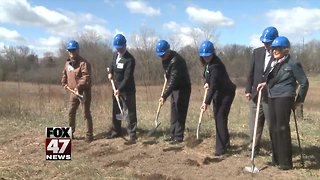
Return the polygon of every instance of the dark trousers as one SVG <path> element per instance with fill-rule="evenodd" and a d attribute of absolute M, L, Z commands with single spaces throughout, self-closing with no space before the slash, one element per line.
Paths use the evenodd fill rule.
<path fill-rule="evenodd" d="M 289 125 L 290 120 L 290 116 L 294 101 L 294 97 L 283 97 L 279 98 L 269 98 L 269 105 L 270 127 L 272 144 L 273 162 L 282 166 L 287 166 L 292 167 L 292 145 L 291 138 L 290 123 Z"/>
<path fill-rule="evenodd" d="M 228 117 L 233 100 L 235 96 L 235 92 L 231 94 L 219 94 L 216 100 L 214 100 L 214 105 L 213 109 L 215 117 L 216 131 L 216 153 L 221 153 L 226 151 L 228 146 L 230 145 L 230 140 L 228 128 Z"/>
<path fill-rule="evenodd" d="M 136 110 L 136 96 L 135 92 L 131 93 L 122 92 L 121 95 L 128 109 L 128 121 L 127 131 L 130 137 L 132 138 L 136 138 L 137 119 Z M 114 134 L 121 135 L 121 120 L 117 120 L 116 118 L 116 114 L 119 114 L 120 112 L 117 102 L 113 94 L 113 100 L 112 127 L 112 133 Z"/>
<path fill-rule="evenodd" d="M 268 99 L 266 96 L 266 99 L 263 99 L 262 97 L 260 107 L 257 107 L 257 102 L 252 100 L 250 104 L 250 107 L 249 130 L 250 141 L 251 145 L 253 141 L 253 137 L 255 121 L 256 111 L 258 110 L 259 112 L 257 128 L 256 135 L 255 146 L 256 150 L 259 150 L 260 146 L 260 142 L 263 132 L 265 122 L 266 120 L 269 127 L 270 125 L 269 118 L 268 101 L 267 103 Z M 271 136 L 270 131 L 268 127 L 268 131 L 270 138 Z"/>
<path fill-rule="evenodd" d="M 92 137 L 93 135 L 93 125 L 91 113 L 90 109 L 91 101 L 91 90 L 85 90 L 83 93 L 84 97 L 85 97 L 82 105 L 83 107 L 84 117 L 86 121 L 86 125 L 87 129 L 86 136 L 88 137 Z M 70 100 L 70 106 L 68 116 L 69 114 L 69 125 L 72 129 L 72 133 L 76 132 L 75 131 L 76 125 L 76 112 L 80 104 L 80 100 L 74 95 L 72 93 L 70 96 L 69 102 Z"/>
<path fill-rule="evenodd" d="M 190 87 L 180 90 L 176 90 L 172 92 L 171 97 L 171 118 L 170 133 L 170 137 L 171 137 L 176 140 L 183 140 L 184 138 L 184 134 L 186 119 L 189 103 L 191 91 L 191 87 Z"/>

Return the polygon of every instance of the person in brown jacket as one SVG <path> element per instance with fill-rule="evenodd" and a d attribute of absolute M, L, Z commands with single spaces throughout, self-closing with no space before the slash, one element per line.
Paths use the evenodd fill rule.
<path fill-rule="evenodd" d="M 76 93 L 71 93 L 70 97 L 69 120 L 69 125 L 72 129 L 72 138 L 74 138 L 73 133 L 74 135 L 76 123 L 75 122 L 76 112 L 81 102 L 83 106 L 84 116 L 87 122 L 87 129 L 85 141 L 90 143 L 93 139 L 93 127 L 92 118 L 90 110 L 91 98 L 91 65 L 83 58 L 79 54 L 79 44 L 74 40 L 70 40 L 67 45 L 67 50 L 70 58 L 67 59 L 64 68 L 62 75 L 62 79 L 61 82 L 64 88 L 69 88 Z M 77 94 L 83 95 L 84 98 L 80 101 L 80 100 L 75 94 Z"/>

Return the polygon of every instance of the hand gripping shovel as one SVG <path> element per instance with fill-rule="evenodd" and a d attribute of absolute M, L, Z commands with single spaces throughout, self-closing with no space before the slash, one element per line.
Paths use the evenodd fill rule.
<path fill-rule="evenodd" d="M 120 109 L 120 114 L 116 114 L 116 119 L 118 120 L 122 120 L 126 118 L 128 114 L 128 110 L 123 99 L 121 97 L 114 95 L 118 105 L 119 111 Z M 110 79 L 111 85 L 112 85 L 113 93 L 117 92 L 116 91 L 115 85 L 113 79 Z M 123 110 L 120 103 L 120 99 L 123 106 Z M 108 73 L 109 72 L 109 68 L 107 68 Z"/>
<path fill-rule="evenodd" d="M 261 98 L 261 93 L 262 89 L 260 89 L 258 94 L 258 98 L 256 114 L 255 119 L 254 131 L 253 138 L 252 146 L 251 159 L 251 166 L 248 166 L 244 168 L 244 171 L 252 173 L 259 173 L 260 170 L 255 166 L 254 161 L 255 148 L 256 136 L 258 121 L 259 114 L 259 110 Z"/>
<path fill-rule="evenodd" d="M 155 120 L 155 128 L 151 129 L 148 133 L 148 137 L 149 136 L 153 135 L 158 127 L 160 126 L 161 122 L 159 121 L 158 120 L 160 112 L 160 110 L 162 106 L 160 102 L 159 102 L 156 115 Z M 164 82 L 161 94 L 161 98 L 163 94 L 167 83 L 167 79 L 165 74 L 164 77 Z"/>
<path fill-rule="evenodd" d="M 199 139 L 199 135 L 200 129 L 202 118 L 204 112 L 205 111 L 201 109 L 201 110 L 198 123 L 197 128 L 196 137 L 197 141 Z M 208 89 L 207 87 L 205 90 L 205 91 L 203 99 L 203 103 L 204 103 L 207 95 Z"/>
<path fill-rule="evenodd" d="M 79 93 L 76 92 L 68 86 L 66 86 L 66 89 L 72 93 L 72 94 L 76 95 L 76 97 L 80 100 L 81 104 L 84 100 L 84 96 L 79 94 Z"/>

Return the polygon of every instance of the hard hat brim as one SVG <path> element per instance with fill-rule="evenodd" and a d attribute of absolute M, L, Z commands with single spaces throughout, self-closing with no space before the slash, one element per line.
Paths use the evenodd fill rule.
<path fill-rule="evenodd" d="M 210 56 L 214 53 L 200 53 L 199 55 L 202 57 L 205 57 Z"/>
<path fill-rule="evenodd" d="M 79 48 L 74 47 L 70 47 L 66 49 L 68 50 L 66 51 L 71 50 L 75 50 Z"/>
<path fill-rule="evenodd" d="M 156 55 L 160 57 L 164 55 L 166 53 L 164 52 L 156 52 Z"/>
<path fill-rule="evenodd" d="M 274 40 L 267 39 L 263 37 L 260 37 L 260 41 L 264 43 L 269 43 L 273 41 Z"/>
<path fill-rule="evenodd" d="M 114 45 L 114 48 L 119 49 L 123 48 L 125 46 L 123 45 Z"/>

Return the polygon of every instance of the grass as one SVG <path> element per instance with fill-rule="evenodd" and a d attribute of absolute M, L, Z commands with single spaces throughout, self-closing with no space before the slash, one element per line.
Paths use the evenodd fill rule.
<path fill-rule="evenodd" d="M 159 145 L 152 145 L 146 146 L 142 144 L 133 152 L 123 156 L 123 152 L 131 152 L 130 148 L 121 145 L 117 142 L 106 143 L 103 139 L 111 124 L 112 93 L 111 88 L 107 85 L 93 86 L 92 112 L 94 125 L 94 135 L 97 140 L 88 145 L 81 141 L 76 141 L 73 146 L 73 160 L 68 162 L 50 162 L 44 160 L 44 131 L 46 126 L 67 126 L 68 95 L 60 86 L 39 84 L 24 83 L 8 82 L 0 82 L 0 130 L 1 134 L 0 139 L 0 162 L 0 179 L 42 179 L 46 178 L 65 179 L 144 179 L 160 178 L 164 179 L 174 177 L 173 175 L 153 174 L 143 174 L 144 170 L 126 164 L 131 161 L 129 157 L 142 156 L 147 156 L 152 159 L 156 159 L 164 153 L 157 149 L 162 148 L 167 150 L 167 146 L 161 142 L 168 130 L 170 114 L 168 101 L 163 107 L 160 114 L 161 125 L 156 134 Z M 318 109 L 320 85 L 316 79 L 311 79 L 310 87 L 306 101 L 304 119 L 298 119 L 299 131 L 305 160 L 307 168 L 303 169 L 298 168 L 288 173 L 281 173 L 280 179 L 288 178 L 293 179 L 315 179 L 320 178 L 320 156 L 319 152 L 320 134 L 320 113 Z M 244 90 L 239 87 L 229 117 L 229 130 L 231 134 L 231 142 L 234 147 L 231 159 L 233 163 L 242 165 L 249 164 L 249 160 L 245 155 L 245 148 L 248 142 L 248 115 L 249 105 L 244 96 Z M 137 91 L 138 136 L 141 142 L 146 139 L 146 132 L 153 127 L 158 98 L 161 90 L 161 86 L 151 86 L 147 87 L 139 86 Z M 171 158 L 185 154 L 203 157 L 203 154 L 213 154 L 212 146 L 215 135 L 215 127 L 211 107 L 203 116 L 201 131 L 201 135 L 204 139 L 200 146 L 193 149 L 183 149 L 180 154 L 174 153 Z M 186 136 L 195 136 L 199 115 L 199 108 L 203 97 L 203 89 L 199 86 L 193 86 L 186 126 Z M 267 131 L 264 131 L 262 142 L 264 156 L 256 160 L 261 164 L 270 160 L 268 153 L 270 149 L 268 142 Z M 292 140 L 294 151 L 294 161 L 296 167 L 299 163 L 299 157 L 296 134 L 293 121 L 291 121 Z M 82 109 L 78 109 L 76 135 L 85 136 L 85 122 L 82 116 Z M 161 166 L 169 166 L 160 159 L 153 166 L 161 171 Z M 275 179 L 269 174 L 261 174 L 260 179 Z M 190 172 L 189 178 L 194 172 L 185 165 L 186 173 Z M 233 164 L 226 165 L 222 163 L 218 163 L 211 167 L 223 165 L 229 167 Z M 279 173 L 272 169 L 265 171 L 271 173 Z M 142 162 L 138 162 L 135 166 L 139 167 Z M 247 176 L 238 176 L 246 179 Z"/>

